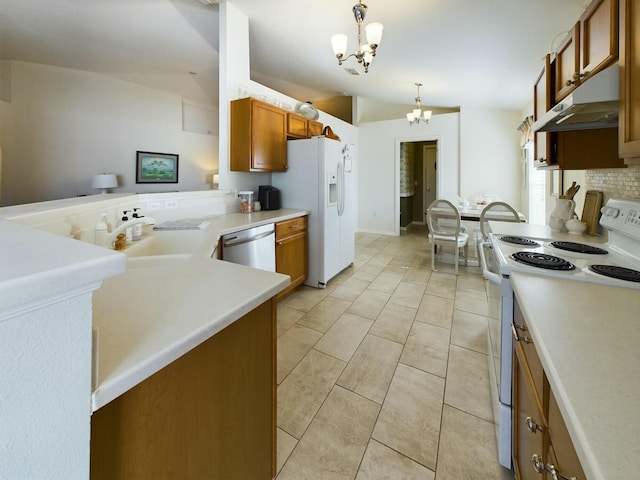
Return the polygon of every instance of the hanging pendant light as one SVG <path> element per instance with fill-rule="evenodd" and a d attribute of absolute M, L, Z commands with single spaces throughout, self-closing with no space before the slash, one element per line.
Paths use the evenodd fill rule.
<path fill-rule="evenodd" d="M 422 111 L 421 105 L 420 92 L 421 83 L 415 83 L 417 90 L 417 95 L 415 98 L 415 108 L 410 112 L 406 114 L 407 119 L 410 125 L 418 125 L 421 120 L 428 124 L 430 119 L 432 115 L 432 111 L 428 110 Z"/>
<path fill-rule="evenodd" d="M 337 34 L 332 36 L 331 40 L 333 51 L 338 60 L 339 65 L 351 57 L 355 57 L 358 63 L 363 65 L 365 73 L 368 73 L 368 68 L 372 61 L 381 40 L 383 28 L 383 24 L 376 22 L 368 24 L 365 28 L 367 43 L 363 44 L 362 25 L 368 8 L 365 4 L 357 3 L 352 9 L 357 25 L 357 48 L 355 52 L 346 57 L 348 38 L 346 34 Z"/>

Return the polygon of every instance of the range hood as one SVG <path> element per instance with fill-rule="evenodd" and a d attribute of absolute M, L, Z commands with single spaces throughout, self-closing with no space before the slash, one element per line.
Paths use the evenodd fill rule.
<path fill-rule="evenodd" d="M 535 132 L 554 132 L 574 130 L 582 130 L 600 128 L 610 128 L 618 126 L 619 97 L 619 65 L 616 64 L 596 74 L 583 83 L 534 123 L 531 129 Z"/>

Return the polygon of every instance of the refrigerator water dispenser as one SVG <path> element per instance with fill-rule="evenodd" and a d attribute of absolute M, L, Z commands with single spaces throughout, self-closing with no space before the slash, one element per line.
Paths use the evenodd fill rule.
<path fill-rule="evenodd" d="M 336 205 L 338 200 L 337 183 L 337 174 L 334 172 L 330 172 L 328 175 L 328 185 L 329 189 L 328 200 L 328 206 Z"/>

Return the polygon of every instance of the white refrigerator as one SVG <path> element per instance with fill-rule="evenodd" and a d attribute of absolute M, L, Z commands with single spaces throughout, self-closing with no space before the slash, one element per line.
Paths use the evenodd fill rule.
<path fill-rule="evenodd" d="M 355 232 L 354 177 L 353 166 L 354 146 L 319 136 L 308 139 L 288 141 L 287 150 L 288 169 L 285 173 L 272 173 L 272 185 L 280 189 L 282 207 L 304 209 L 310 212 L 308 219 L 309 253 L 308 275 L 305 284 L 316 288 L 325 288 L 329 280 L 353 263 L 355 255 Z"/>

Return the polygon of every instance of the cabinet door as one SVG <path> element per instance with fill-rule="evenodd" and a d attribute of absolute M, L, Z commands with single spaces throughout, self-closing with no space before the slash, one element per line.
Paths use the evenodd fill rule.
<path fill-rule="evenodd" d="M 559 132 L 550 137 L 554 143 L 552 148 L 557 156 L 557 162 L 561 169 L 574 170 L 600 168 L 617 168 L 624 167 L 624 163 L 618 156 L 618 131 L 614 128 L 601 128 L 603 129 L 582 130 Z"/>
<path fill-rule="evenodd" d="M 323 125 L 322 123 L 317 121 L 311 120 L 309 120 L 308 125 L 308 135 L 309 137 L 318 136 L 322 135 Z"/>
<path fill-rule="evenodd" d="M 251 143 L 252 150 L 251 155 L 251 171 L 285 171 L 287 167 L 286 142 L 286 112 L 274 106 L 260 102 L 252 102 L 252 107 L 251 130 L 252 134 Z"/>
<path fill-rule="evenodd" d="M 555 83 L 555 102 L 560 101 L 575 89 L 579 77 L 580 61 L 579 51 L 580 31 L 580 25 L 578 22 L 558 48 L 555 61 L 556 67 L 555 72 L 556 76 Z"/>
<path fill-rule="evenodd" d="M 308 138 L 308 120 L 304 117 L 301 116 L 294 113 L 287 113 L 287 136 L 294 138 Z"/>
<path fill-rule="evenodd" d="M 558 405 L 551 391 L 549 397 L 548 429 L 550 440 L 552 446 L 548 459 L 548 463 L 561 476 L 558 478 L 574 478 L 577 480 L 587 480 L 579 460 L 568 431 L 560 412 Z"/>
<path fill-rule="evenodd" d="M 620 90 L 621 100 L 619 122 L 619 154 L 626 159 L 634 159 L 634 162 L 640 162 L 640 35 L 637 30 L 640 23 L 640 6 L 637 0 L 621 0 L 620 64 L 621 86 Z"/>
<path fill-rule="evenodd" d="M 291 284 L 277 295 L 278 300 L 303 283 L 307 275 L 307 252 L 308 236 L 306 231 L 276 241 L 276 272 L 291 276 Z"/>
<path fill-rule="evenodd" d="M 594 0 L 580 19 L 580 33 L 581 45 L 580 80 L 583 80 L 596 73 L 614 62 L 618 57 L 618 0 Z"/>
<path fill-rule="evenodd" d="M 546 54 L 545 64 L 541 72 L 534 85 L 534 122 L 541 118 L 551 107 L 551 78 L 550 55 Z M 534 135 L 534 159 L 536 165 L 550 165 L 550 157 L 547 151 L 547 138 L 548 134 L 545 132 L 536 132 Z"/>
<path fill-rule="evenodd" d="M 513 375 L 513 452 L 512 456 L 517 480 L 541 480 L 541 471 L 537 471 L 532 460 L 537 457 L 540 464 L 544 464 L 544 431 L 545 427 L 543 415 L 538 408 L 533 385 L 523 359 L 523 353 L 518 343 L 514 346 Z"/>

